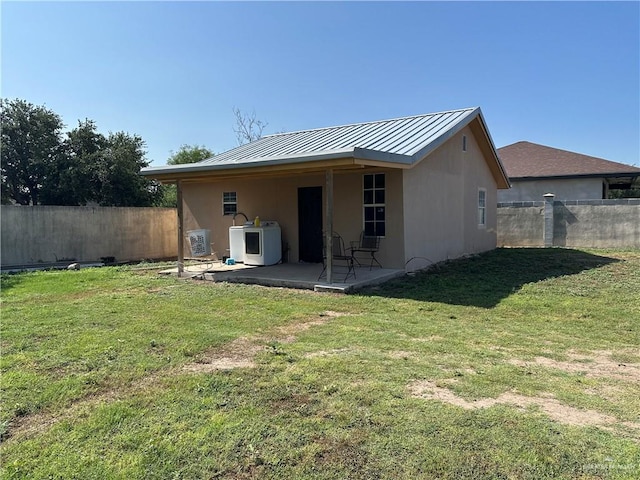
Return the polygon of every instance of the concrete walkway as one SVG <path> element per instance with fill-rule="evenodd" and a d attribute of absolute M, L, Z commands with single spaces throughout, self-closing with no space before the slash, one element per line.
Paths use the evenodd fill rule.
<path fill-rule="evenodd" d="M 185 276 L 200 278 L 207 280 L 293 288 L 345 293 L 367 286 L 380 284 L 405 274 L 405 270 L 374 268 L 370 271 L 368 267 L 355 267 L 356 279 L 351 275 L 347 281 L 343 280 L 346 272 L 340 267 L 334 274 L 334 280 L 333 284 L 328 284 L 325 278 L 318 280 L 322 270 L 322 264 L 300 264 L 286 263 L 270 266 L 259 267 L 240 264 L 229 266 L 216 261 L 185 267 Z M 160 272 L 167 274 L 177 274 L 177 267 Z"/>

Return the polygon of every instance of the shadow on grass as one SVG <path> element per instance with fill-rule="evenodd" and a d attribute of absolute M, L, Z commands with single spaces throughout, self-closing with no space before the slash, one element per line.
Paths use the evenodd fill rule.
<path fill-rule="evenodd" d="M 0 293 L 4 291 L 8 290 L 16 286 L 21 283 L 24 279 L 24 275 L 15 274 L 11 273 L 2 273 L 0 276 Z"/>
<path fill-rule="evenodd" d="M 459 305 L 491 308 L 526 284 L 556 277 L 575 274 L 609 264 L 620 260 L 570 249 L 518 248 L 501 248 L 472 257 L 450 261 L 412 276 L 390 281 L 380 286 L 362 290 L 359 294 L 397 298 L 402 298 Z"/>

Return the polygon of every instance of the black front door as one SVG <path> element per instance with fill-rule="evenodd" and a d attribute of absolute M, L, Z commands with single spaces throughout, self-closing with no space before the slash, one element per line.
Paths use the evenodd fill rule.
<path fill-rule="evenodd" d="M 298 189 L 299 259 L 300 261 L 310 263 L 318 263 L 322 262 L 322 226 L 323 222 L 322 211 L 322 187 L 303 187 Z"/>

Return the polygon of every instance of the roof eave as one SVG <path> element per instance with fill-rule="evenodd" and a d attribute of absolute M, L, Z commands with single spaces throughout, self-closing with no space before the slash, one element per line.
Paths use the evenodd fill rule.
<path fill-rule="evenodd" d="M 140 175 L 156 178 L 161 177 L 166 181 L 173 177 L 177 179 L 188 177 L 192 174 L 199 174 L 208 172 L 215 173 L 231 170 L 235 171 L 260 167 L 267 167 L 276 165 L 309 164 L 321 160 L 332 160 L 354 158 L 354 148 L 345 149 L 328 152 L 286 156 L 271 157 L 267 160 L 256 159 L 252 161 L 248 159 L 241 163 L 223 163 L 219 164 L 211 163 L 198 163 L 176 166 L 167 166 L 147 168 L 142 169 Z M 309 165 L 310 169 L 314 165 Z"/>
<path fill-rule="evenodd" d="M 631 178 L 640 177 L 640 172 L 618 172 L 614 173 L 600 173 L 578 174 L 531 176 L 525 176 L 519 177 L 511 176 L 510 181 L 526 181 L 549 180 L 574 179 L 591 178 L 613 178 L 626 177 Z"/>

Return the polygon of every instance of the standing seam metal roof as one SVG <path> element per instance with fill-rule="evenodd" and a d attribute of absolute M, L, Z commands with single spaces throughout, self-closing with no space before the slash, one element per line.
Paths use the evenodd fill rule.
<path fill-rule="evenodd" d="M 334 160 L 350 158 L 355 160 L 392 163 L 407 166 L 415 164 L 475 119 L 479 118 L 491 147 L 495 151 L 495 147 L 487 129 L 479 107 L 474 107 L 398 118 L 394 119 L 352 124 L 269 135 L 197 163 L 143 168 L 141 174 L 148 176 L 161 176 L 192 174 L 235 169 L 239 168 L 299 163 L 310 163 L 320 160 Z M 495 158 L 500 172 L 495 175 L 503 177 L 504 183 L 508 184 L 507 178 L 496 154 Z"/>
<path fill-rule="evenodd" d="M 462 109 L 394 119 L 270 135 L 199 162 L 200 165 L 231 165 L 239 163 L 251 163 L 278 158 L 335 152 L 349 150 L 362 149 L 411 157 L 469 115 L 476 112 L 477 108 Z"/>

